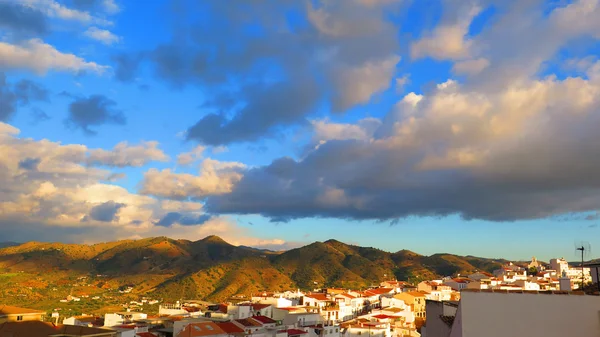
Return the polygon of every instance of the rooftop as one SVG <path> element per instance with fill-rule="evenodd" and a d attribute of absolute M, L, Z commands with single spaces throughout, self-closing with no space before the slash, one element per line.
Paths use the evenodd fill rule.
<path fill-rule="evenodd" d="M 216 323 L 221 329 L 227 333 L 232 334 L 241 333 L 239 334 L 244 334 L 245 332 L 244 330 L 233 323 L 231 322 L 218 322 L 220 323 Z"/>
<path fill-rule="evenodd" d="M 46 314 L 44 313 L 46 312 L 37 310 L 18 307 L 5 305 L 0 305 L 0 316 L 10 315 L 29 314 Z"/>
<path fill-rule="evenodd" d="M 226 332 L 222 329 L 216 323 L 210 322 L 199 322 L 195 323 L 191 323 L 186 326 L 185 327 L 180 334 L 181 336 L 192 337 L 196 337 L 216 335 L 226 334 Z"/>
<path fill-rule="evenodd" d="M 573 295 L 582 296 L 586 294 L 581 291 L 560 291 L 556 290 L 552 291 L 525 290 L 519 290 L 497 289 L 464 289 L 460 292 L 469 293 L 467 292 L 488 293 L 501 293 L 508 294 L 517 293 L 526 294 L 557 295 Z"/>
<path fill-rule="evenodd" d="M 115 332 L 107 329 L 67 325 L 55 325 L 49 322 L 33 321 L 26 321 L 24 322 L 8 322 L 0 324 L 0 336 L 23 337 L 46 337 L 50 335 L 61 334 L 66 334 L 80 336 L 89 336 L 97 334 Z"/>
<path fill-rule="evenodd" d="M 252 320 L 253 319 L 260 322 L 264 324 L 270 324 L 278 322 L 266 316 L 252 316 Z"/>
<path fill-rule="evenodd" d="M 329 299 L 327 295 L 322 293 L 314 293 L 310 294 L 306 294 L 305 297 L 306 297 L 318 300 L 319 301 L 328 301 Z"/>

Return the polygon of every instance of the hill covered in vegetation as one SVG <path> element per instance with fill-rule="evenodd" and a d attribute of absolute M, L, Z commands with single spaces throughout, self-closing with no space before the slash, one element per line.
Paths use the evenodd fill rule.
<path fill-rule="evenodd" d="M 92 245 L 30 242 L 0 249 L 0 277 L 6 284 L 0 294 L 4 298 L 16 298 L 24 304 L 41 305 L 39 301 L 63 298 L 68 294 L 89 296 L 127 287 L 134 288 L 128 296 L 149 296 L 165 300 L 190 298 L 222 301 L 237 295 L 247 296 L 265 290 L 311 289 L 315 287 L 339 287 L 359 289 L 375 285 L 386 279 L 408 280 L 414 282 L 421 280 L 482 270 L 490 271 L 499 267 L 505 261 L 468 256 L 464 257 L 450 254 L 421 255 L 407 250 L 388 252 L 375 248 L 350 245 L 334 240 L 313 243 L 303 247 L 283 252 L 276 252 L 229 244 L 217 236 L 210 236 L 198 241 L 178 240 L 162 237 L 102 243 Z"/>

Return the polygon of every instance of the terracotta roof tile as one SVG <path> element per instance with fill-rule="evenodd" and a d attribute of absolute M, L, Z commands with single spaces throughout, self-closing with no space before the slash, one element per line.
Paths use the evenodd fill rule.
<path fill-rule="evenodd" d="M 329 299 L 326 294 L 320 293 L 315 293 L 311 294 L 306 294 L 305 297 L 306 297 L 318 300 L 319 301 L 328 301 Z"/>
<path fill-rule="evenodd" d="M 216 324 L 224 331 L 227 333 L 234 334 L 243 334 L 245 333 L 244 329 L 243 329 L 231 322 L 217 322 Z"/>
<path fill-rule="evenodd" d="M 266 324 L 270 324 L 278 322 L 266 316 L 252 316 L 252 320 L 253 319 L 261 323 Z"/>
<path fill-rule="evenodd" d="M 292 336 L 297 335 L 307 334 L 307 332 L 299 329 L 289 329 L 287 330 L 288 336 Z"/>
<path fill-rule="evenodd" d="M 192 337 L 198 337 L 216 335 L 225 334 L 225 331 L 219 327 L 216 323 L 212 322 L 199 322 L 195 323 L 191 323 L 185 326 L 185 327 L 179 334 L 179 336 Z"/>

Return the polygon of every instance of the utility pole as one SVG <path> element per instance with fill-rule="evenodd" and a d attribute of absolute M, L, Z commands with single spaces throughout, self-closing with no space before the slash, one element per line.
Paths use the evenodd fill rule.
<path fill-rule="evenodd" d="M 584 282 L 584 257 L 585 247 L 582 245 L 581 247 L 577 247 L 576 249 L 581 251 L 581 289 L 583 292 Z"/>

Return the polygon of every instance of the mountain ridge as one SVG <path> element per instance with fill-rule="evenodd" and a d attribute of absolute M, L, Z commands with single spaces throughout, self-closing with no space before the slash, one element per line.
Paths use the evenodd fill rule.
<path fill-rule="evenodd" d="M 216 235 L 195 241 L 171 239 L 167 237 L 159 237 L 92 244 L 74 244 L 31 242 L 0 249 L 0 277 L 5 273 L 23 272 L 48 287 L 59 280 L 76 279 L 86 276 L 95 287 L 86 292 L 129 286 L 134 287 L 133 294 L 154 296 L 162 299 L 199 298 L 221 302 L 236 295 L 248 295 L 265 290 L 278 291 L 298 288 L 308 290 L 318 287 L 337 287 L 361 289 L 388 279 L 408 280 L 415 283 L 423 279 L 430 279 L 482 270 L 491 271 L 502 265 L 506 260 L 462 256 L 444 253 L 427 256 L 403 249 L 396 252 L 389 252 L 376 248 L 347 244 L 334 239 L 314 242 L 305 246 L 284 251 L 276 252 L 250 247 L 232 245 Z M 43 294 L 43 290 L 32 287 L 31 292 Z"/>

